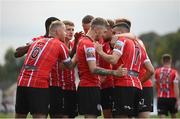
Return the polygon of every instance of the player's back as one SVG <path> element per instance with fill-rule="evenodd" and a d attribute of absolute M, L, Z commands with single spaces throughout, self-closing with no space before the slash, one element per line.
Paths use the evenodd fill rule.
<path fill-rule="evenodd" d="M 156 86 L 157 84 L 158 97 L 170 98 L 175 97 L 174 87 L 174 83 L 176 83 L 177 79 L 176 80 L 177 76 L 177 71 L 174 69 L 170 67 L 161 67 L 157 69 L 156 68 L 155 74 Z"/>
<path fill-rule="evenodd" d="M 21 72 L 18 79 L 19 79 L 18 85 L 22 86 L 33 87 L 37 87 L 44 88 L 48 87 L 49 83 L 48 85 L 49 74 L 52 67 L 56 62 L 59 57 L 60 59 L 60 49 L 61 43 L 58 39 L 48 38 L 43 38 L 34 42 L 29 49 L 27 55 L 25 59 L 24 64 L 21 70 Z"/>
<path fill-rule="evenodd" d="M 120 38 L 119 38 L 117 42 L 119 42 L 121 45 L 123 42 L 124 46 L 120 48 L 122 52 L 122 55 L 119 60 L 118 63 L 113 66 L 113 69 L 117 69 L 122 63 L 123 65 L 123 67 L 127 68 L 128 72 L 128 75 L 123 77 L 114 77 L 115 86 L 131 86 L 139 88 L 141 88 L 141 85 L 138 77 L 140 69 L 140 68 L 142 61 L 142 53 L 141 46 L 134 40 L 122 37 Z M 119 49 L 115 47 L 117 46 L 114 47 L 117 49 Z"/>

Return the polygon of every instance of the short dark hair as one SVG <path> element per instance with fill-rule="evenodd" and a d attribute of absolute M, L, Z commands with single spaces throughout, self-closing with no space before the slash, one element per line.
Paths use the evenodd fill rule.
<path fill-rule="evenodd" d="M 63 22 L 65 25 L 74 26 L 75 26 L 73 22 L 68 20 L 64 20 Z"/>
<path fill-rule="evenodd" d="M 100 17 L 96 17 L 98 18 L 94 18 L 91 23 L 91 28 L 98 25 L 106 27 L 108 26 L 108 22 L 104 19 Z"/>
<path fill-rule="evenodd" d="M 123 22 L 129 25 L 130 29 L 131 27 L 131 21 L 127 19 L 123 18 L 117 18 L 119 19 L 115 19 L 115 24 L 118 24 Z"/>
<path fill-rule="evenodd" d="M 95 18 L 91 15 L 85 15 L 87 16 L 83 17 L 82 22 L 83 24 L 87 24 L 91 23 L 91 21 Z"/>
<path fill-rule="evenodd" d="M 48 18 L 47 18 L 45 22 L 45 26 L 46 32 L 44 36 L 47 37 L 48 37 L 49 33 L 49 28 L 52 22 L 56 21 L 60 21 L 58 18 L 54 17 L 50 17 Z"/>
<path fill-rule="evenodd" d="M 109 19 L 107 19 L 108 25 L 108 27 L 109 25 L 112 29 L 115 24 L 115 22 L 113 20 Z"/>
<path fill-rule="evenodd" d="M 123 22 L 116 24 L 113 26 L 113 28 L 117 27 L 121 28 L 125 28 L 129 31 L 127 32 L 130 32 L 130 27 L 127 23 Z"/>
<path fill-rule="evenodd" d="M 170 63 L 172 58 L 170 54 L 164 54 L 162 57 L 162 62 L 165 63 Z"/>

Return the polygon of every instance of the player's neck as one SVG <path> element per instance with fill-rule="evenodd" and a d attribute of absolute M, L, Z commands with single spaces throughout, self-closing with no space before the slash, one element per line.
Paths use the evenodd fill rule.
<path fill-rule="evenodd" d="M 92 39 L 94 42 L 96 37 L 96 36 L 94 32 L 91 30 L 90 29 L 86 35 Z"/>
<path fill-rule="evenodd" d="M 64 42 L 67 47 L 69 47 L 70 43 L 70 40 L 66 38 L 65 38 Z"/>
<path fill-rule="evenodd" d="M 49 34 L 49 38 L 50 37 L 54 38 L 59 39 L 56 35 L 52 34 Z"/>

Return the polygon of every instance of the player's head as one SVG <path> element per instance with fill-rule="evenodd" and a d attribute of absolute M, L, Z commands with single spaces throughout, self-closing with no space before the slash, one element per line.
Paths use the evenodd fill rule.
<path fill-rule="evenodd" d="M 45 37 L 48 37 L 49 33 L 49 28 L 52 22 L 56 21 L 60 21 L 58 18 L 54 17 L 50 17 L 46 19 L 45 24 L 46 34 L 45 32 Z"/>
<path fill-rule="evenodd" d="M 82 20 L 82 26 L 85 33 L 86 34 L 90 28 L 91 21 L 95 18 L 91 15 L 86 15 Z"/>
<path fill-rule="evenodd" d="M 126 23 L 124 22 L 122 22 L 114 25 L 112 31 L 113 29 L 113 34 L 117 34 L 128 33 L 130 32 L 130 26 Z"/>
<path fill-rule="evenodd" d="M 131 21 L 127 19 L 123 18 L 117 18 L 119 19 L 115 19 L 115 24 L 118 24 L 123 22 L 129 25 L 130 29 L 131 27 Z"/>
<path fill-rule="evenodd" d="M 171 55 L 169 54 L 164 54 L 162 57 L 162 61 L 163 65 L 171 65 L 172 59 Z"/>
<path fill-rule="evenodd" d="M 74 28 L 75 26 L 73 22 L 72 21 L 64 20 L 63 23 L 65 24 L 66 28 L 66 38 L 67 40 L 71 40 L 73 38 L 74 32 Z"/>
<path fill-rule="evenodd" d="M 107 19 L 108 24 L 107 29 L 107 31 L 104 37 L 105 42 L 106 41 L 110 41 L 112 37 L 113 33 L 112 34 L 112 29 L 114 25 L 114 21 L 110 19 Z"/>
<path fill-rule="evenodd" d="M 66 31 L 65 24 L 61 21 L 56 21 L 52 22 L 49 28 L 49 36 L 60 39 L 62 41 L 64 41 L 66 34 L 65 29 Z"/>
<path fill-rule="evenodd" d="M 108 22 L 104 19 L 99 17 L 98 17 L 94 19 L 93 19 L 91 23 L 90 30 L 93 31 L 96 38 L 95 40 L 99 40 L 101 38 L 105 36 L 105 34 L 107 31 Z"/>

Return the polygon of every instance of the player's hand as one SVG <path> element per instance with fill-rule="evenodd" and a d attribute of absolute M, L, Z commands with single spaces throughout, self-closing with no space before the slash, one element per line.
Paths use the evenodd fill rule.
<path fill-rule="evenodd" d="M 122 66 L 119 66 L 117 70 L 116 69 L 114 75 L 118 77 L 122 77 L 127 75 L 128 71 L 127 72 L 127 68 L 123 68 L 123 64 L 120 65 Z"/>
<path fill-rule="evenodd" d="M 110 45 L 112 49 L 113 49 L 116 42 L 118 40 L 118 36 L 114 35 L 112 38 L 111 42 L 110 40 Z"/>
<path fill-rule="evenodd" d="M 82 32 L 77 32 L 74 34 L 75 42 L 76 43 L 78 43 L 79 39 L 83 36 L 83 32 L 81 31 Z"/>
<path fill-rule="evenodd" d="M 102 45 L 97 42 L 95 42 L 94 45 L 95 49 L 97 53 L 101 53 L 103 50 Z"/>

